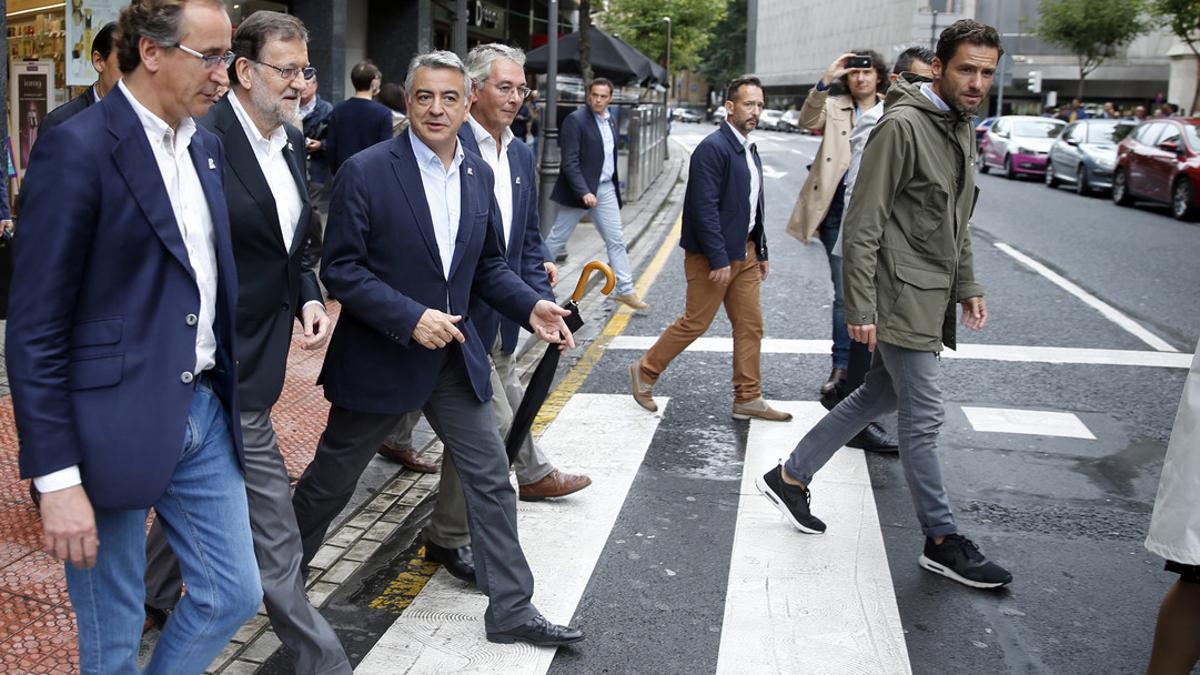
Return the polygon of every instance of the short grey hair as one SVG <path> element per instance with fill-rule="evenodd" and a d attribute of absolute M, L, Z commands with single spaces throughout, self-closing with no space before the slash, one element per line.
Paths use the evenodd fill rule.
<path fill-rule="evenodd" d="M 472 88 L 472 81 L 462 60 L 454 52 L 442 50 L 436 50 L 415 56 L 410 62 L 405 81 L 405 91 L 408 96 L 413 96 L 413 85 L 416 71 L 421 68 L 452 69 L 462 73 L 464 81 L 464 97 L 470 96 Z"/>
<path fill-rule="evenodd" d="M 523 50 L 500 43 L 480 44 L 469 51 L 465 62 L 468 74 L 473 82 L 477 85 L 490 77 L 492 64 L 498 59 L 506 59 L 523 68 L 526 62 L 526 56 Z"/>

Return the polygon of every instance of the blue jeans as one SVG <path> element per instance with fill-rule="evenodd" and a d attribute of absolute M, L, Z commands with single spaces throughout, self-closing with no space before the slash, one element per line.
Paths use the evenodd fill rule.
<path fill-rule="evenodd" d="M 180 563 L 187 591 L 166 623 L 145 673 L 201 674 L 241 625 L 256 613 L 263 596 L 251 537 L 244 481 L 234 454 L 229 423 L 217 397 L 203 379 L 193 395 L 179 461 L 165 493 L 154 506 Z M 144 618 L 147 509 L 118 510 L 97 508 L 94 513 L 100 544 L 96 566 L 81 570 L 68 563 L 65 570 L 69 594 L 77 618 L 81 673 L 110 674 L 138 673 L 137 660 Z"/>
<path fill-rule="evenodd" d="M 836 191 L 827 213 L 818 229 L 820 239 L 827 253 L 834 293 L 832 308 L 832 356 L 833 368 L 848 368 L 851 341 L 845 318 L 845 310 L 842 265 L 843 257 L 832 253 L 839 234 L 844 208 L 844 183 Z"/>
<path fill-rule="evenodd" d="M 546 239 L 545 244 L 551 256 L 561 255 L 565 250 L 567 242 L 579 221 L 588 212 L 606 245 L 609 261 L 616 279 L 616 293 L 622 295 L 632 294 L 634 290 L 631 266 L 623 238 L 621 217 L 615 189 L 611 182 L 601 183 L 597 190 L 597 206 L 590 209 L 558 205 L 558 211 L 553 228 Z"/>

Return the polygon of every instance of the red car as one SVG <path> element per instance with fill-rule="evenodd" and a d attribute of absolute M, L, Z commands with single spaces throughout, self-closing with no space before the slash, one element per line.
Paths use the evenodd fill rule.
<path fill-rule="evenodd" d="M 1182 220 L 1195 220 L 1200 218 L 1200 119 L 1165 118 L 1148 120 L 1142 123 L 1118 145 L 1118 158 L 1113 180 L 1112 200 L 1118 205 L 1127 206 L 1139 199 L 1170 204 L 1173 217 Z"/>

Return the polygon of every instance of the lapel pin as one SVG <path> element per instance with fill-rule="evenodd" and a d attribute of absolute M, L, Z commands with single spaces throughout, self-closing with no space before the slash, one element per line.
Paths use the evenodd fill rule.
<path fill-rule="evenodd" d="M 475 175 L 473 173 L 473 168 L 471 167 L 467 167 L 467 175 L 471 176 Z"/>
<path fill-rule="evenodd" d="M 211 170 L 216 170 L 216 166 L 215 161 L 212 157 L 208 158 L 208 165 Z"/>
<path fill-rule="evenodd" d="M 289 151 L 294 151 L 294 149 L 293 145 L 290 141 L 287 143 L 287 147 Z"/>
<path fill-rule="evenodd" d="M 515 184 L 520 185 L 521 183 L 521 177 L 519 176 L 518 175 L 515 179 Z"/>

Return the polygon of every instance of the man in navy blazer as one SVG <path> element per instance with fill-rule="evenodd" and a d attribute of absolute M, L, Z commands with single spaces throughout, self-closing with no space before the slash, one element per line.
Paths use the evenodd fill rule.
<path fill-rule="evenodd" d="M 596 78 L 587 84 L 587 104 L 569 114 L 563 122 L 559 137 L 562 159 L 560 172 L 550 198 L 560 205 L 555 222 L 546 240 L 546 248 L 555 259 L 565 255 L 567 242 L 581 218 L 588 213 L 605 243 L 610 264 L 616 279 L 616 287 L 613 299 L 636 310 L 648 309 L 649 305 L 641 300 L 634 289 L 631 266 L 623 237 L 620 210 L 622 204 L 617 167 L 617 129 L 608 107 L 613 95 L 613 83 L 605 78 Z"/>
<path fill-rule="evenodd" d="M 349 159 L 336 174 L 323 255 L 322 280 L 343 308 L 319 379 L 331 404 L 328 423 L 314 457 L 297 486 L 293 500 L 307 563 L 321 544 L 330 523 L 352 497 L 359 475 L 404 413 L 421 408 L 449 452 L 459 472 L 470 517 L 474 565 L 489 603 L 483 619 L 489 641 L 508 643 L 522 641 L 540 645 L 566 644 L 583 639 L 581 631 L 548 623 L 532 604 L 533 580 L 517 535 L 514 491 L 508 479 L 507 457 L 489 401 L 492 394 L 487 350 L 469 313 L 474 294 L 545 341 L 573 347 L 573 339 L 561 318 L 569 312 L 542 298 L 508 267 L 495 227 L 500 214 L 493 195 L 493 172 L 479 156 L 464 151 L 456 135 L 466 116 L 471 85 L 461 60 L 453 52 L 436 51 L 413 58 L 406 81 L 410 128 L 390 143 L 375 145 Z"/>
<path fill-rule="evenodd" d="M 393 119 L 390 109 L 372 99 L 380 90 L 382 79 L 381 71 L 369 60 L 356 65 L 351 72 L 351 81 L 355 89 L 354 95 L 334 106 L 328 118 L 323 150 L 329 171 L 335 175 L 343 163 L 355 154 L 368 147 L 393 138 Z"/>
<path fill-rule="evenodd" d="M 38 484 L 46 550 L 65 561 L 67 586 L 77 618 L 82 673 L 136 672 L 144 612 L 145 521 L 153 505 L 178 556 L 189 591 L 163 629 L 147 672 L 198 673 L 204 670 L 242 623 L 255 614 L 262 595 L 250 532 L 242 464 L 238 398 L 234 324 L 237 283 L 222 182 L 223 154 L 219 141 L 191 119 L 207 111 L 227 79 L 231 26 L 222 1 L 188 0 L 181 8 L 164 0 L 138 0 L 122 10 L 117 50 L 125 77 L 107 97 L 38 140 L 24 187 L 24 228 L 17 246 L 6 358 L 19 437 L 21 473 Z"/>
<path fill-rule="evenodd" d="M 791 420 L 791 414 L 770 408 L 761 397 L 760 351 L 763 328 L 760 289 L 769 272 L 765 229 L 762 167 L 756 148 L 747 138 L 756 125 L 764 103 L 762 88 L 758 78 L 744 77 L 730 83 L 725 104 L 728 120 L 698 144 L 691 157 L 683 213 L 680 246 L 684 248 L 687 285 L 685 313 L 664 331 L 643 357 L 629 366 L 632 393 L 637 402 L 650 411 L 658 409 L 652 397 L 652 386 L 671 361 L 707 330 L 722 303 L 732 324 L 734 347 L 733 359 L 734 419 Z"/>
<path fill-rule="evenodd" d="M 64 122 L 99 101 L 111 91 L 122 76 L 114 48 L 114 33 L 116 29 L 116 22 L 109 22 L 96 33 L 91 46 L 91 62 L 99 77 L 94 85 L 78 96 L 50 111 L 42 121 L 39 127 L 39 135 L 44 135 L 52 128 Z"/>

